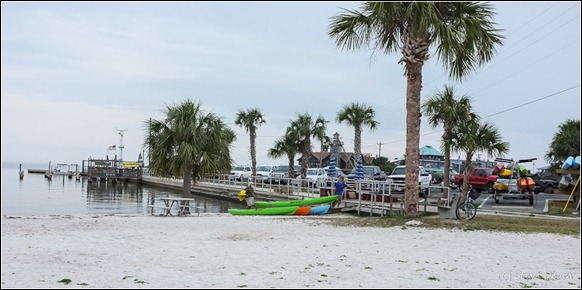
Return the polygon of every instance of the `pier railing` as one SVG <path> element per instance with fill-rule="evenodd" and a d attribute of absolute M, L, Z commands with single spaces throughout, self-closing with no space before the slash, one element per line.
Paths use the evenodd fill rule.
<path fill-rule="evenodd" d="M 234 199 L 238 197 L 238 193 L 248 185 L 250 180 L 256 180 L 255 185 L 256 192 L 261 198 L 278 200 L 311 198 L 334 194 L 336 178 L 322 178 L 314 182 L 304 182 L 305 180 L 293 178 L 285 178 L 275 183 L 271 183 L 266 179 L 261 179 L 260 177 L 238 180 L 229 175 L 217 175 L 203 178 L 191 186 L 193 190 L 203 191 L 211 189 L 219 190 L 222 194 Z M 385 215 L 403 212 L 404 192 L 396 192 L 392 189 L 396 186 L 404 188 L 404 184 L 397 184 L 390 180 L 381 181 L 377 180 L 347 180 L 353 189 L 347 190 L 342 196 L 342 206 L 355 210 L 360 214 L 364 213 L 372 215 Z M 430 186 L 427 194 L 420 194 L 418 204 L 419 210 L 426 212 L 436 211 L 437 203 L 442 195 L 440 186 Z M 163 178 L 163 182 L 173 186 L 179 187 L 183 185 L 183 179 Z M 150 174 L 144 170 L 144 179 Z"/>

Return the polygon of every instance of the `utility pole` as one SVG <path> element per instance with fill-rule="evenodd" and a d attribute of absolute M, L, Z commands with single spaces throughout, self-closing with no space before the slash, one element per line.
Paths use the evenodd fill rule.
<path fill-rule="evenodd" d="M 116 128 L 117 131 L 120 136 L 120 147 L 119 145 L 120 151 L 119 160 L 120 162 L 123 161 L 123 151 L 124 147 L 123 142 L 123 135 L 126 130 L 127 132 L 127 129 L 118 129 Z"/>
<path fill-rule="evenodd" d="M 376 144 L 379 145 L 379 152 L 378 157 L 381 157 L 381 146 L 386 143 L 379 142 L 379 143 Z"/>

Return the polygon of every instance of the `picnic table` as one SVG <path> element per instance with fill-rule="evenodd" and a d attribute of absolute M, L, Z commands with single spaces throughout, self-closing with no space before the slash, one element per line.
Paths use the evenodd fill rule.
<path fill-rule="evenodd" d="M 164 206 L 149 205 L 149 207 L 154 208 L 161 208 L 163 211 L 162 216 L 173 216 L 172 209 L 176 207 L 178 209 L 177 216 L 183 216 L 188 213 L 185 209 L 194 208 L 203 209 L 203 207 L 193 206 L 195 205 L 190 205 L 190 202 L 194 202 L 195 200 L 194 198 L 172 197 L 163 197 L 158 199 L 164 202 Z"/>

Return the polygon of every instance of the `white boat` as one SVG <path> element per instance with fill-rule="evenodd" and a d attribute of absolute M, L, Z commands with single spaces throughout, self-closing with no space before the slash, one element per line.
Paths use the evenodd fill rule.
<path fill-rule="evenodd" d="M 78 165 L 76 164 L 58 164 L 53 168 L 52 173 L 54 175 L 60 175 L 73 176 L 77 174 L 78 172 Z"/>

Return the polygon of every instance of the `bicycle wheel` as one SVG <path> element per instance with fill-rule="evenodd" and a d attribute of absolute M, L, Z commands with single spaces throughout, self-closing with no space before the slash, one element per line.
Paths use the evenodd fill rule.
<path fill-rule="evenodd" d="M 474 204 L 472 203 L 462 203 L 461 205 L 460 203 L 456 210 L 456 217 L 459 219 L 464 219 L 471 220 L 476 214 L 476 208 Z"/>

